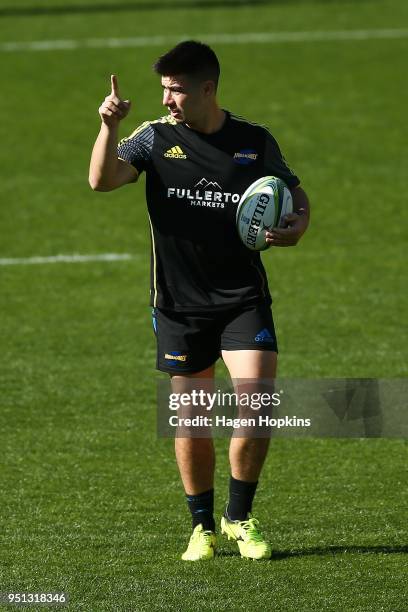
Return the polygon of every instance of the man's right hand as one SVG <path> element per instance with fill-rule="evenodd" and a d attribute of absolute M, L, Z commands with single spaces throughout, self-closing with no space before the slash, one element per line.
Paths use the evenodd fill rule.
<path fill-rule="evenodd" d="M 128 100 L 121 100 L 119 96 L 119 90 L 117 78 L 115 75 L 111 75 L 111 91 L 110 95 L 106 97 L 99 109 L 99 113 L 103 123 L 108 126 L 111 127 L 118 125 L 119 121 L 125 118 L 130 110 L 131 102 Z"/>

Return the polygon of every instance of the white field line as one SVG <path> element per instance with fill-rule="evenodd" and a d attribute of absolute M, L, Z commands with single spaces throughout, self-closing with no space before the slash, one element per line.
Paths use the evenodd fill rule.
<path fill-rule="evenodd" d="M 408 28 L 400 29 L 370 29 L 326 31 L 259 32 L 204 34 L 166 35 L 124 38 L 100 38 L 78 39 L 5 42 L 0 43 L 0 52 L 72 50 L 88 48 L 123 48 L 160 46 L 180 42 L 178 41 L 194 38 L 212 44 L 286 43 L 295 42 L 346 41 L 381 39 L 399 39 L 408 38 Z"/>
<path fill-rule="evenodd" d="M 21 265 L 46 264 L 67 263 L 82 263 L 104 261 L 110 262 L 115 261 L 131 260 L 135 259 L 135 255 L 127 254 L 103 253 L 105 254 L 85 255 L 76 254 L 68 255 L 60 255 L 44 257 L 39 256 L 24 258 L 0 258 L 0 266 Z"/>

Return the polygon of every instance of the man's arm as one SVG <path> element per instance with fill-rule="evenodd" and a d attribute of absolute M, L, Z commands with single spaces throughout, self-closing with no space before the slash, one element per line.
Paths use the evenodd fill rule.
<path fill-rule="evenodd" d="M 305 232 L 308 226 L 310 217 L 310 205 L 306 192 L 300 186 L 290 189 L 293 201 L 293 213 L 285 215 L 284 220 L 286 228 L 273 228 L 270 232 L 266 232 L 265 236 L 267 242 L 273 246 L 279 246 L 284 247 L 291 246 L 295 246 Z"/>
<path fill-rule="evenodd" d="M 138 172 L 132 165 L 118 158 L 117 151 L 119 122 L 127 115 L 130 109 L 130 101 L 120 99 L 118 85 L 116 76 L 111 75 L 111 94 L 107 96 L 98 110 L 102 121 L 101 128 L 92 151 L 89 174 L 89 183 L 93 190 L 102 191 L 110 191 L 138 179 Z"/>

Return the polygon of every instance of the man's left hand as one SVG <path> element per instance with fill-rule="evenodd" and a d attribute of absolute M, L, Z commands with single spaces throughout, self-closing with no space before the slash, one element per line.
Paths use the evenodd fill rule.
<path fill-rule="evenodd" d="M 304 209 L 299 209 L 298 213 L 293 213 L 285 215 L 283 219 L 285 226 L 284 228 L 276 227 L 265 233 L 266 242 L 272 246 L 287 247 L 296 245 L 308 227 L 308 218 Z"/>

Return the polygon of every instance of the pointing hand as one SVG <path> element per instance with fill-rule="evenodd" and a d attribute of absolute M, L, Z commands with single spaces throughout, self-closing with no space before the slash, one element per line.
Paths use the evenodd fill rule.
<path fill-rule="evenodd" d="M 131 102 L 128 100 L 120 100 L 119 89 L 117 75 L 111 75 L 111 93 L 105 99 L 99 109 L 99 113 L 103 123 L 111 127 L 118 125 L 119 121 L 125 118 L 130 110 Z"/>

